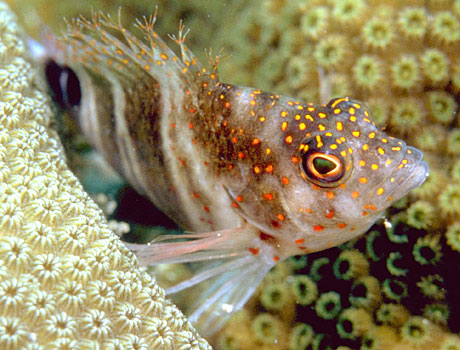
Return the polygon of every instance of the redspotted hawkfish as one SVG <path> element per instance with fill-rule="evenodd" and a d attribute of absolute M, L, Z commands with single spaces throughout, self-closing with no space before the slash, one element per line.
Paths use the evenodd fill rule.
<path fill-rule="evenodd" d="M 209 333 L 221 327 L 232 312 L 243 307 L 273 265 L 291 256 L 319 251 L 336 246 L 364 233 L 382 214 L 387 207 L 424 182 L 428 174 L 428 166 L 422 159 L 422 152 L 380 131 L 363 103 L 347 97 L 333 99 L 324 105 L 304 103 L 288 97 L 224 83 L 219 80 L 215 60 L 212 69 L 205 69 L 184 43 L 185 34 L 182 27 L 178 36 L 171 36 L 180 50 L 180 59 L 153 30 L 155 16 L 136 22 L 143 39 L 132 34 L 116 20 L 99 13 L 90 20 L 79 18 L 73 21 L 60 41 L 54 64 L 48 64 L 47 78 L 58 103 L 76 116 L 83 132 L 94 146 L 127 181 L 186 231 L 183 235 L 164 236 L 144 245 L 129 245 L 142 265 L 206 261 L 206 268 L 166 291 L 175 293 L 207 280 L 214 281 L 197 303 L 189 318 Z"/>

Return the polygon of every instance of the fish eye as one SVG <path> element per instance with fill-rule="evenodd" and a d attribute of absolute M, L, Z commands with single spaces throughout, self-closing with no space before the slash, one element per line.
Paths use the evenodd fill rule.
<path fill-rule="evenodd" d="M 70 109 L 75 106 L 79 106 L 81 99 L 81 89 L 79 79 L 73 70 L 69 66 L 60 65 L 53 60 L 50 59 L 45 65 L 45 77 L 55 102 L 63 109 Z"/>
<path fill-rule="evenodd" d="M 343 145 L 336 145 L 333 141 L 317 135 L 318 136 L 304 140 L 300 147 L 300 162 L 301 174 L 303 178 L 321 187 L 336 187 L 346 181 L 351 173 L 352 163 L 352 157 Z M 330 147 L 332 143 L 334 146 Z"/>

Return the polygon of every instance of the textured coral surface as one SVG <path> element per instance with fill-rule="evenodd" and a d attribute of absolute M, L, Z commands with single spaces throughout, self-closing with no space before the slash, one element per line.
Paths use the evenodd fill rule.
<path fill-rule="evenodd" d="M 339 248 L 287 261 L 272 271 L 245 310 L 235 316 L 215 340 L 217 349 L 422 349 L 460 350 L 460 310 L 458 281 L 460 260 L 460 117 L 458 112 L 460 87 L 460 0 L 340 0 L 160 1 L 158 33 L 177 32 L 179 17 L 192 29 L 188 38 L 191 49 L 202 59 L 204 47 L 222 48 L 232 56 L 221 64 L 220 73 L 224 82 L 247 85 L 316 102 L 330 97 L 347 95 L 363 100 L 371 108 L 375 121 L 390 134 L 401 138 L 423 150 L 431 169 L 427 182 L 388 211 L 386 226 L 380 221 L 362 238 Z M 16 1 L 24 9 L 35 8 L 45 21 L 58 27 L 62 17 L 90 13 L 91 6 L 83 1 L 75 3 L 57 1 L 51 12 L 45 1 Z M 126 22 L 153 11 L 152 3 L 141 3 L 127 0 L 120 2 L 126 10 Z M 93 8 L 115 13 L 118 5 L 101 0 L 93 4 Z M 187 273 L 170 266 L 163 269 L 162 279 Z M 27 22 L 33 26 L 32 15 Z"/>
<path fill-rule="evenodd" d="M 0 311 L 0 350 L 32 349 L 210 349 L 209 345 L 200 338 L 179 310 L 164 297 L 164 292 L 148 275 L 137 268 L 135 258 L 108 228 L 101 211 L 83 190 L 75 176 L 68 170 L 57 135 L 50 129 L 51 113 L 47 97 L 38 86 L 36 74 L 30 63 L 13 14 L 0 2 Z"/>

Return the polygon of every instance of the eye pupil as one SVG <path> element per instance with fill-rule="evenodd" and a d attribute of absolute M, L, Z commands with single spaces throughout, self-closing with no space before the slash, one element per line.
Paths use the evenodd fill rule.
<path fill-rule="evenodd" d="M 316 157 L 313 161 L 313 165 L 315 169 L 319 174 L 324 175 L 325 175 L 334 170 L 337 166 L 336 164 L 329 160 L 321 157 Z"/>

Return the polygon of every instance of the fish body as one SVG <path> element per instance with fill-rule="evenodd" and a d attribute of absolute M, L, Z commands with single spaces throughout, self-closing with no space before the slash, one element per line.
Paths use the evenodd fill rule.
<path fill-rule="evenodd" d="M 214 285 L 198 302 L 190 320 L 201 322 L 201 328 L 209 332 L 219 328 L 231 312 L 242 307 L 266 274 L 277 262 L 293 255 L 304 254 L 336 246 L 365 232 L 381 215 L 386 208 L 425 180 L 428 170 L 420 151 L 397 139 L 388 136 L 376 127 L 368 110 L 363 103 L 346 97 L 332 100 L 326 105 L 304 103 L 288 97 L 220 82 L 216 70 L 207 71 L 184 44 L 182 33 L 175 40 L 180 46 L 182 57 L 178 58 L 153 30 L 154 17 L 137 24 L 145 39 L 139 39 L 109 17 L 98 14 L 90 21 L 78 18 L 62 39 L 63 49 L 57 61 L 70 67 L 78 78 L 78 87 L 51 81 L 50 85 L 64 90 L 61 96 L 79 96 L 78 100 L 66 105 L 76 116 L 84 133 L 115 169 L 160 209 L 190 233 L 179 236 L 165 236 L 147 245 L 130 245 L 143 265 L 170 262 L 221 261 L 169 290 L 176 292 L 208 279 L 216 279 Z M 81 95 L 68 92 L 77 87 Z"/>

